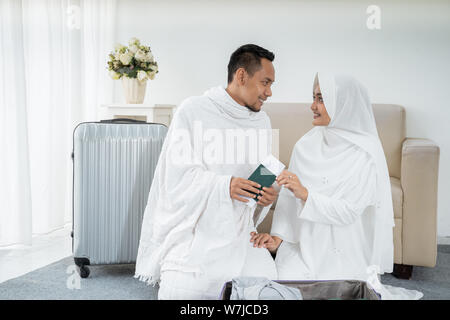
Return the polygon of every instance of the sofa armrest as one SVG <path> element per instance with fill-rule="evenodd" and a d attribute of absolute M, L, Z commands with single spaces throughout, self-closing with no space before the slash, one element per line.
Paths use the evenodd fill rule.
<path fill-rule="evenodd" d="M 437 249 L 437 200 L 439 159 L 440 149 L 433 141 L 426 139 L 406 138 L 403 143 L 402 149 L 401 172 L 401 186 L 403 190 L 402 235 L 402 250 L 403 264 L 421 266 L 434 267 L 436 263 Z"/>

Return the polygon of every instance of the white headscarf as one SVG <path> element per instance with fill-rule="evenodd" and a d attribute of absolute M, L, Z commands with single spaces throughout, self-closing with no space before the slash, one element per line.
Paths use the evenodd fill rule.
<path fill-rule="evenodd" d="M 365 150 L 372 158 L 375 163 L 377 172 L 376 197 L 376 206 L 372 216 L 374 226 L 372 255 L 370 264 L 380 266 L 380 272 L 392 272 L 393 264 L 393 233 L 394 219 L 390 179 L 385 156 L 378 134 L 372 107 L 367 89 L 355 78 L 345 75 L 330 75 L 318 73 L 315 80 L 319 83 L 323 99 L 331 120 L 329 124 L 325 129 Z"/>
<path fill-rule="evenodd" d="M 328 126 L 316 126 L 303 136 L 296 144 L 291 158 L 289 170 L 299 176 L 300 180 L 306 187 L 332 198 L 352 199 L 358 204 L 358 198 L 353 199 L 358 193 L 363 195 L 364 184 L 370 182 L 363 175 L 369 165 L 375 165 L 376 177 L 375 188 L 376 194 L 365 200 L 374 204 L 367 207 L 362 216 L 367 241 L 371 252 L 365 252 L 369 265 L 378 266 L 380 273 L 393 271 L 393 231 L 394 221 L 390 180 L 385 157 L 378 135 L 372 107 L 367 90 L 361 83 L 352 77 L 344 75 L 334 75 L 318 73 L 315 78 L 313 90 L 319 83 L 324 103 L 331 120 Z M 283 211 L 293 211 L 298 202 L 292 198 L 292 193 L 283 188 L 279 195 L 283 198 L 283 208 L 277 208 L 279 215 L 283 215 Z M 285 234 L 285 238 L 297 242 L 300 237 L 298 228 L 285 226 L 281 228 Z M 334 176 L 332 183 L 323 183 L 321 179 L 326 173 Z M 362 157 L 357 158 L 356 151 L 361 149 L 368 154 L 369 161 Z M 354 191 L 356 184 L 359 189 Z"/>

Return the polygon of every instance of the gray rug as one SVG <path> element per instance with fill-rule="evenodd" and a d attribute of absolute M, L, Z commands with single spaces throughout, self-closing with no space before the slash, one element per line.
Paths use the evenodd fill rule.
<path fill-rule="evenodd" d="M 24 299 L 28 300 L 41 299 L 62 300 L 60 299 L 83 300 L 113 299 L 122 300 L 132 299 L 137 300 L 156 300 L 158 287 L 149 286 L 133 277 L 135 265 L 127 265 L 92 266 L 89 278 L 79 280 L 79 288 L 77 290 L 78 282 L 74 281 L 73 266 L 73 258 L 69 257 L 27 274 L 0 284 L 0 299 Z M 436 268 L 414 267 L 412 280 L 400 280 L 389 274 L 382 276 L 381 281 L 384 284 L 418 290 L 424 293 L 423 299 L 450 299 L 450 245 L 438 245 L 438 251 L 437 264 Z"/>
<path fill-rule="evenodd" d="M 0 300 L 5 299 L 18 299 L 33 300 L 38 299 L 49 300 L 153 300 L 157 298 L 158 287 L 149 286 L 133 277 L 135 268 L 135 265 L 106 265 L 89 267 L 90 271 L 89 277 L 85 279 L 79 278 L 79 289 L 76 289 L 77 285 L 77 281 L 73 281 L 74 277 L 78 275 L 73 273 L 74 269 L 74 262 L 73 257 L 68 257 L 52 264 L 26 274 L 20 277 L 6 281 L 0 284 Z"/>

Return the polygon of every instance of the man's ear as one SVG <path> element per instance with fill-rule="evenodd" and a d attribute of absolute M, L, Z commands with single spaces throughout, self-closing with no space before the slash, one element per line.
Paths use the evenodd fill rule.
<path fill-rule="evenodd" d="M 248 75 L 245 69 L 241 67 L 236 70 L 235 76 L 238 84 L 240 85 L 244 85 L 246 83 L 248 76 Z"/>

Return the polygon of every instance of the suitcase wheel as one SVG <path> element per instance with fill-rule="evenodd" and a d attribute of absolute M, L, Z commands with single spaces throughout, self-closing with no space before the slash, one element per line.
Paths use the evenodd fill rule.
<path fill-rule="evenodd" d="M 89 276 L 90 272 L 89 268 L 86 266 L 91 264 L 88 258 L 83 257 L 79 258 L 80 257 L 74 257 L 74 261 L 77 267 L 77 270 L 81 278 L 86 278 Z"/>
<path fill-rule="evenodd" d="M 82 277 L 80 278 L 87 278 L 89 276 L 90 272 L 89 268 L 86 266 L 80 266 L 82 267 L 78 267 L 78 271 L 80 276 Z"/>

